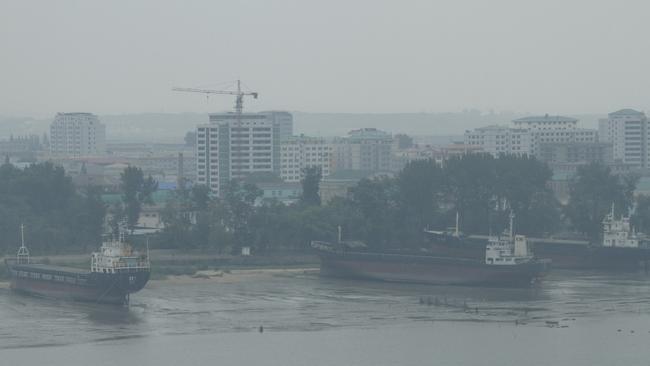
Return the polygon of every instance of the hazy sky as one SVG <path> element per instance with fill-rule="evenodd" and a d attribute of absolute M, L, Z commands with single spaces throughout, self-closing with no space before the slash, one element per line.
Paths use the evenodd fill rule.
<path fill-rule="evenodd" d="M 204 95 L 170 92 L 171 86 L 208 86 L 241 78 L 250 88 L 261 93 L 259 101 L 246 100 L 249 109 L 282 109 L 319 112 L 440 112 L 474 108 L 536 113 L 604 113 L 623 107 L 646 109 L 650 104 L 650 4 L 646 1 L 499 0 L 451 1 L 260 0 L 152 1 L 120 0 L 103 1 L 0 0 L 0 115 L 48 116 L 58 111 L 87 111 L 103 114 L 142 112 L 214 111 L 232 108 L 232 97 L 214 96 L 207 105 Z"/>

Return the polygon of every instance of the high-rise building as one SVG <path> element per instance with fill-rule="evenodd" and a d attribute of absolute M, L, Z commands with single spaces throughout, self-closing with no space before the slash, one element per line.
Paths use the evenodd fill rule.
<path fill-rule="evenodd" d="M 607 119 L 601 119 L 599 122 L 599 132 L 601 141 L 605 141 L 611 143 L 613 147 L 613 158 L 615 163 L 620 163 L 629 165 L 634 168 L 646 168 L 650 166 L 650 159 L 648 154 L 650 154 L 649 143 L 650 132 L 648 125 L 648 120 L 645 113 L 630 109 L 623 109 L 609 114 Z"/>
<path fill-rule="evenodd" d="M 281 144 L 281 178 L 286 182 L 300 182 L 304 176 L 303 169 L 310 167 L 319 167 L 323 177 L 329 176 L 331 167 L 332 151 L 332 146 L 323 138 L 308 137 L 303 135 L 299 136 L 295 136 L 284 139 Z"/>
<path fill-rule="evenodd" d="M 289 138 L 293 135 L 293 117 L 291 113 L 284 111 L 266 111 L 258 113 L 265 116 L 273 125 L 273 161 L 275 162 L 273 171 L 276 175 L 280 175 L 280 163 L 281 157 L 279 148 L 282 141 Z"/>
<path fill-rule="evenodd" d="M 105 126 L 101 124 L 97 116 L 91 113 L 57 113 L 50 127 L 50 152 L 55 155 L 80 156 L 101 155 L 105 153 Z"/>
<path fill-rule="evenodd" d="M 272 122 L 274 126 L 274 133 L 275 137 L 281 140 L 291 137 L 293 134 L 293 116 L 291 113 L 284 111 L 265 111 L 258 113 L 261 114 L 266 115 L 268 120 Z"/>
<path fill-rule="evenodd" d="M 393 137 L 388 133 L 372 128 L 365 128 L 350 131 L 347 136 L 334 139 L 333 144 L 333 149 L 332 170 L 358 170 L 376 172 L 387 172 L 391 171 L 392 165 L 392 152 L 394 145 Z"/>
<path fill-rule="evenodd" d="M 196 148 L 197 184 L 206 184 L 215 195 L 233 179 L 242 179 L 253 173 L 274 173 L 280 177 L 280 139 L 277 134 L 290 136 L 292 132 L 292 118 L 290 113 L 274 111 L 257 113 L 244 113 L 240 116 L 234 113 L 220 113 L 210 114 L 208 123 L 197 126 Z"/>
<path fill-rule="evenodd" d="M 476 129 L 472 131 L 466 131 L 464 138 L 464 144 L 481 147 L 484 151 L 496 156 L 503 154 L 523 154 L 538 156 L 542 144 L 594 143 L 598 142 L 598 132 L 594 130 L 578 128 L 577 124 L 578 120 L 570 117 L 544 115 L 520 118 L 513 121 L 514 127 L 500 126 L 490 126 Z"/>

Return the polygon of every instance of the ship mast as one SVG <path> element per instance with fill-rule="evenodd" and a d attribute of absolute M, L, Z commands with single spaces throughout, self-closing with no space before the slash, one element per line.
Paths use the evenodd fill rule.
<path fill-rule="evenodd" d="M 21 246 L 18 251 L 17 256 L 17 260 L 18 264 L 29 264 L 30 258 L 30 256 L 29 251 L 25 245 L 24 234 L 24 224 L 21 224 L 20 229 L 21 227 Z"/>
<path fill-rule="evenodd" d="M 515 216 L 512 210 L 511 209 L 509 217 L 510 221 L 509 226 L 509 237 L 512 238 L 513 236 L 513 224 L 514 216 Z"/>

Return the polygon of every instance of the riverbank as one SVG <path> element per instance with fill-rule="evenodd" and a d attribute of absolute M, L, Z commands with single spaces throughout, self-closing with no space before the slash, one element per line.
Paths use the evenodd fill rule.
<path fill-rule="evenodd" d="M 155 279 L 154 282 L 181 284 L 209 282 L 232 283 L 265 279 L 272 277 L 289 277 L 293 278 L 301 276 L 317 276 L 319 272 L 319 267 L 297 267 L 295 268 L 253 268 L 225 270 L 206 270 L 198 271 L 190 275 L 169 275 L 162 279 Z"/>
<path fill-rule="evenodd" d="M 319 260 L 317 256 L 309 253 L 279 252 L 262 255 L 240 256 L 226 255 L 218 253 L 195 251 L 185 252 L 173 250 L 150 250 L 150 257 L 152 265 L 151 280 L 163 280 L 169 278 L 177 280 L 184 279 L 209 279 L 216 280 L 226 278 L 231 278 L 233 273 L 245 274 L 260 273 L 264 270 L 277 274 L 282 272 L 293 273 L 292 271 L 319 270 Z M 35 263 L 44 263 L 77 268 L 88 268 L 90 260 L 89 254 L 67 254 L 53 256 L 31 257 Z M 6 271 L 3 260 L 0 264 L 0 280 L 7 280 Z"/>

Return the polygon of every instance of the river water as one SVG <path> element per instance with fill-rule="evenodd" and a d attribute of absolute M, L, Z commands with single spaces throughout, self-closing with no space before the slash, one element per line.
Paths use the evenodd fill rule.
<path fill-rule="evenodd" d="M 409 285 L 324 279 L 313 273 L 283 272 L 251 276 L 232 275 L 226 280 L 151 281 L 144 290 L 133 296 L 129 309 L 28 297 L 0 288 L 0 365 L 344 365 L 570 365 L 648 365 L 650 359 L 650 278 L 642 274 L 608 274 L 556 271 L 533 289 L 498 289 Z"/>

